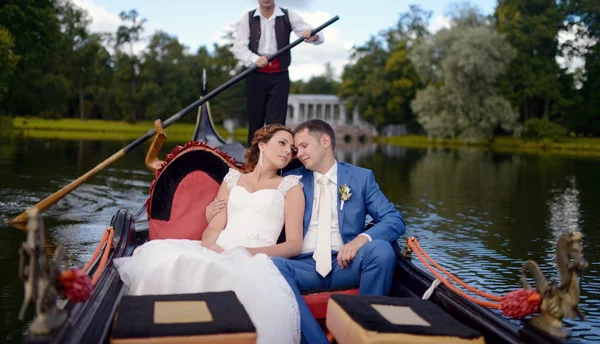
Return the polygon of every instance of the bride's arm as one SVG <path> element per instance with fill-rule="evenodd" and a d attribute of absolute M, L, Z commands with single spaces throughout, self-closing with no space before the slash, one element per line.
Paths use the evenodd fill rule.
<path fill-rule="evenodd" d="M 225 228 L 227 220 L 227 207 L 225 206 L 215 215 L 213 217 L 209 223 L 202 236 L 202 246 L 208 247 L 207 246 L 215 243 L 221 230 Z M 223 200 L 227 204 L 229 194 L 229 190 L 225 181 L 221 185 L 218 192 L 217 197 Z"/>
<path fill-rule="evenodd" d="M 275 256 L 287 258 L 294 257 L 300 254 L 303 242 L 303 221 L 305 205 L 304 194 L 300 183 L 292 188 L 286 193 L 284 211 L 284 217 L 286 241 L 282 243 L 273 246 L 253 248 L 246 248 L 253 255 L 260 253 L 264 253 L 271 257 Z"/>

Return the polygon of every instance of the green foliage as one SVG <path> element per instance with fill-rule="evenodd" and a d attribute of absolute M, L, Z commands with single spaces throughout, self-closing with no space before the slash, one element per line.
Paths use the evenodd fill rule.
<path fill-rule="evenodd" d="M 547 139 L 554 142 L 566 136 L 567 133 L 567 129 L 560 125 L 556 123 L 551 122 L 545 119 L 531 119 L 526 122 L 524 126 L 523 135 L 523 139 L 533 141 L 539 141 Z"/>
<path fill-rule="evenodd" d="M 428 35 L 427 28 L 428 22 L 432 12 L 425 11 L 416 5 L 411 5 L 409 12 L 401 14 L 396 26 L 382 32 L 377 36 L 372 38 L 364 45 L 355 47 L 350 64 L 344 69 L 338 95 L 347 102 L 349 110 L 357 105 L 363 117 L 380 128 L 385 125 L 403 123 L 416 132 L 419 128 L 409 102 L 415 97 L 417 89 L 422 86 L 413 64 L 408 57 L 411 47 L 419 39 Z"/>
<path fill-rule="evenodd" d="M 56 120 L 61 118 L 61 115 L 58 113 L 50 111 L 42 111 L 39 115 L 40 118 L 45 119 L 52 120 Z"/>
<path fill-rule="evenodd" d="M 556 61 L 557 54 L 559 56 L 558 34 L 565 16 L 555 0 L 499 0 L 494 16 L 498 32 L 506 35 L 507 41 L 517 50 L 517 54 L 508 71 L 500 81 L 502 92 L 511 102 L 515 108 L 520 108 L 523 120 L 535 117 L 550 118 L 551 106 L 560 100 L 560 92 L 558 78 L 561 71 Z"/>
<path fill-rule="evenodd" d="M 339 87 L 339 83 L 334 80 L 334 72 L 333 68 L 329 62 L 325 66 L 325 71 L 324 75 L 312 77 L 306 82 L 299 80 L 292 83 L 290 89 L 290 93 L 295 94 L 337 94 Z"/>
<path fill-rule="evenodd" d="M 165 119 L 201 97 L 202 71 L 206 68 L 209 92 L 240 72 L 237 62 L 230 50 L 231 44 L 214 45 L 211 53 L 203 46 L 193 55 L 176 38 L 164 32 L 156 32 L 150 37 L 144 53 L 137 53 L 135 46 L 140 42 L 146 20 L 135 10 L 123 11 L 120 16 L 123 22 L 114 33 L 90 33 L 90 19 L 87 13 L 68 0 L 39 1 L 31 0 L 7 0 L 0 5 L 0 102 L 0 112 L 18 116 L 42 116 L 46 118 L 71 117 L 85 119 L 108 119 L 129 121 Z M 239 83 L 211 101 L 211 109 L 216 121 L 220 121 L 225 117 L 246 118 L 245 83 Z M 195 122 L 194 113 L 183 119 L 188 122 Z M 109 53 L 109 47 L 114 49 L 114 54 Z"/>
<path fill-rule="evenodd" d="M 14 46 L 14 38 L 8 30 L 0 25 L 0 102 L 7 91 L 10 79 L 18 62 L 20 57 L 13 52 Z"/>
<path fill-rule="evenodd" d="M 519 113 L 520 124 L 531 118 L 544 118 L 561 124 L 579 135 L 600 135 L 600 44 L 591 44 L 600 40 L 600 3 L 596 0 L 499 0 L 492 17 L 485 16 L 468 5 L 456 5 L 450 11 L 454 28 L 433 34 L 428 31 L 431 12 L 414 5 L 405 13 L 401 13 L 396 24 L 372 36 L 370 40 L 352 50 L 350 63 L 344 68 L 341 81 L 335 80 L 332 67 L 327 63 L 325 75 L 291 83 L 291 93 L 336 94 L 346 102 L 348 112 L 356 105 L 365 119 L 381 128 L 388 124 L 405 124 L 411 133 L 420 132 L 425 122 L 430 132 L 440 130 L 443 136 L 466 138 L 491 137 L 498 126 L 510 132 L 515 111 Z M 16 116 L 36 116 L 70 118 L 145 121 L 169 117 L 200 97 L 202 90 L 202 72 L 206 70 L 209 92 L 242 71 L 230 50 L 234 35 L 234 26 L 225 33 L 225 42 L 191 52 L 172 35 L 159 31 L 143 39 L 146 21 L 135 9 L 120 13 L 122 24 L 114 33 L 91 33 L 89 15 L 70 0 L 5 0 L 0 3 L 0 113 Z M 246 83 L 240 82 L 210 101 L 212 113 L 217 124 L 225 118 L 237 118 L 243 127 L 246 119 Z M 556 58 L 580 56 L 586 65 L 574 71 L 559 68 Z M 517 52 L 511 62 L 505 65 L 511 55 L 502 40 Z M 193 113 L 181 120 L 190 123 L 196 122 Z M 560 30 L 570 30 L 574 35 L 561 35 Z"/>
<path fill-rule="evenodd" d="M 8 116 L 2 115 L 0 115 L 0 142 L 2 142 L 2 139 L 9 136 L 12 132 L 13 127 L 12 120 L 13 119 Z"/>
<path fill-rule="evenodd" d="M 513 50 L 495 30 L 486 24 L 482 16 L 472 8 L 464 8 L 455 14 L 452 28 L 441 30 L 432 37 L 421 41 L 410 53 L 410 57 L 423 82 L 428 86 L 424 90 L 419 90 L 412 104 L 413 111 L 417 113 L 419 121 L 429 136 L 439 138 L 459 138 L 473 142 L 481 140 L 492 140 L 495 130 L 500 126 L 506 130 L 512 130 L 517 120 L 517 116 L 506 99 L 498 95 L 495 86 L 498 79 L 506 69 L 514 54 Z"/>

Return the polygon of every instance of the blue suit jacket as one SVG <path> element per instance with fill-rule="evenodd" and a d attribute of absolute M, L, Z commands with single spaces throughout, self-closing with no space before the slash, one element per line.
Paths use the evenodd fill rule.
<path fill-rule="evenodd" d="M 344 209 L 340 211 L 341 199 L 338 191 L 337 203 L 339 227 L 343 242 L 347 243 L 363 232 L 368 234 L 373 240 L 377 239 L 392 242 L 398 239 L 406 231 L 406 225 L 400 213 L 384 195 L 375 180 L 373 171 L 342 162 L 338 162 L 338 187 L 345 184 L 350 187 L 351 198 L 344 203 Z M 312 214 L 314 191 L 314 177 L 313 172 L 303 167 L 287 172 L 286 175 L 301 175 L 305 198 L 304 235 L 306 235 Z M 377 224 L 365 231 L 365 222 L 366 214 L 370 215 Z"/>

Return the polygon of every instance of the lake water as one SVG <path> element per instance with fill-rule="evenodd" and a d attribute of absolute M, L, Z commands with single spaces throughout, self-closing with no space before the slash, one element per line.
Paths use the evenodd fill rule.
<path fill-rule="evenodd" d="M 401 212 L 407 223 L 407 235 L 416 236 L 422 247 L 444 267 L 472 285 L 500 295 L 520 287 L 519 280 L 522 263 L 530 258 L 538 262 L 548 277 L 556 280 L 555 249 L 559 235 L 570 230 L 580 230 L 584 236 L 584 255 L 590 265 L 584 276 L 580 308 L 586 317 L 586 321 L 566 320 L 567 325 L 578 342 L 600 341 L 600 264 L 600 188 L 593 175 L 600 170 L 600 158 L 529 154 L 502 154 L 467 148 L 456 150 L 432 149 L 417 149 L 370 144 L 357 147 L 339 147 L 337 159 L 372 169 L 382 190 Z M 128 143 L 111 141 L 68 141 L 14 138 L 0 143 L 0 342 L 21 342 L 27 323 L 20 323 L 17 318 L 23 295 L 23 284 L 18 278 L 18 248 L 25 239 L 25 233 L 6 224 L 10 219 L 81 175 Z M 143 166 L 146 146 L 129 154 L 81 186 L 44 214 L 48 250 L 59 245 L 66 246 L 71 265 L 82 266 L 89 259 L 111 218 L 121 207 L 134 212 L 145 200 L 153 175 Z M 166 142 L 169 149 L 178 142 Z"/>

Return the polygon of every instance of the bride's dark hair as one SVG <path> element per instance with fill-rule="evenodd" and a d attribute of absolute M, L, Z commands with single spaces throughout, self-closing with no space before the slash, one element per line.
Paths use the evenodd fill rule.
<path fill-rule="evenodd" d="M 276 132 L 281 131 L 285 131 L 289 133 L 293 136 L 293 133 L 291 129 L 283 125 L 279 124 L 271 124 L 259 129 L 255 133 L 250 147 L 246 149 L 245 156 L 245 168 L 246 172 L 250 172 L 254 170 L 257 164 L 259 157 L 260 151 L 258 147 L 259 143 L 266 143 L 273 137 Z"/>

